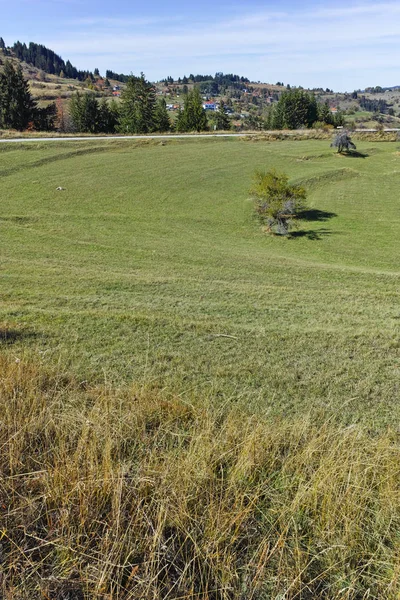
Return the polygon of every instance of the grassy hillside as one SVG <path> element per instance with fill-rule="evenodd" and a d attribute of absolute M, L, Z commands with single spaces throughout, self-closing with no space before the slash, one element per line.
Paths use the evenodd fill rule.
<path fill-rule="evenodd" d="M 399 454 L 400 274 L 398 259 L 400 152 L 396 143 L 358 141 L 358 157 L 333 154 L 328 141 L 171 140 L 0 145 L 0 249 L 1 261 L 0 348 L 0 596 L 16 600 L 137 600 L 231 600 L 398 599 L 400 592 L 398 571 L 400 508 Z M 267 236 L 254 218 L 248 190 L 255 167 L 282 169 L 308 189 L 309 210 L 290 239 Z"/>
<path fill-rule="evenodd" d="M 317 409 L 329 409 L 347 423 L 360 420 L 377 426 L 398 418 L 397 388 L 399 348 L 399 275 L 397 249 L 400 229 L 397 195 L 400 158 L 395 144 L 364 143 L 359 146 L 368 156 L 354 159 L 333 154 L 326 141 L 270 143 L 237 141 L 176 141 L 143 143 L 122 142 L 2 147 L 0 189 L 2 198 L 1 233 L 3 291 L 2 322 L 14 332 L 12 352 L 18 354 L 28 347 L 49 362 L 62 361 L 86 377 L 150 382 L 154 388 L 183 393 L 192 398 L 217 397 L 223 402 L 233 398 L 254 410 L 275 414 L 291 414 Z M 254 168 L 277 167 L 308 187 L 310 212 L 291 240 L 265 236 L 254 218 L 247 194 Z"/>
<path fill-rule="evenodd" d="M 34 99 L 38 101 L 40 107 L 59 98 L 66 100 L 70 98 L 75 91 L 89 91 L 85 84 L 76 80 L 63 78 L 53 75 L 47 74 L 33 66 L 18 60 L 15 56 L 11 55 L 6 56 L 2 50 L 0 50 L 0 72 L 5 61 L 10 61 L 16 67 L 21 64 L 25 78 L 29 81 L 31 93 Z"/>

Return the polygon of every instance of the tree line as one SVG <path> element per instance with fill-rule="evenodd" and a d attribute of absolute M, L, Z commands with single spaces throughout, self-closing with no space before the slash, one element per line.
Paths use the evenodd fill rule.
<path fill-rule="evenodd" d="M 0 129 L 15 129 L 21 131 L 28 129 L 50 131 L 57 128 L 61 131 L 96 133 L 145 133 L 170 131 L 171 126 L 166 105 L 165 99 L 156 100 L 154 87 L 146 80 L 143 74 L 139 77 L 131 76 L 124 91 L 120 105 L 114 99 L 109 103 L 105 97 L 99 102 L 94 93 L 77 93 L 72 96 L 67 112 L 61 103 L 53 103 L 43 108 L 38 107 L 30 92 L 28 83 L 24 78 L 21 64 L 16 69 L 10 61 L 6 61 L 3 70 L 0 74 Z"/>
<path fill-rule="evenodd" d="M 84 81 L 88 78 L 93 78 L 93 73 L 90 71 L 79 70 L 71 64 L 69 60 L 65 61 L 53 51 L 47 48 L 43 45 L 30 42 L 28 46 L 24 43 L 18 41 L 10 48 L 18 59 L 23 61 L 47 73 L 68 78 Z"/>
<path fill-rule="evenodd" d="M 106 78 L 125 83 L 129 80 L 130 75 L 119 74 L 110 70 L 106 70 Z"/>
<path fill-rule="evenodd" d="M 23 130 L 55 130 L 88 133 L 116 133 L 141 134 L 170 131 L 172 127 L 164 98 L 157 99 L 154 86 L 146 79 L 143 73 L 138 77 L 130 76 L 121 97 L 121 102 L 117 103 L 113 98 L 110 103 L 105 97 L 100 102 L 92 92 L 73 94 L 66 112 L 61 102 L 49 104 L 47 107 L 39 108 L 31 95 L 28 82 L 24 78 L 21 64 L 16 69 L 10 61 L 6 61 L 0 77 L 0 128 Z M 178 114 L 175 129 L 179 131 L 202 131 L 208 129 L 207 115 L 202 105 L 202 100 L 199 90 L 196 88 L 185 96 L 184 105 Z M 217 128 L 229 128 L 229 118 L 224 114 L 223 105 L 215 116 Z"/>
<path fill-rule="evenodd" d="M 360 107 L 369 112 L 387 114 L 389 109 L 388 105 L 386 101 L 382 99 L 372 99 L 366 98 L 364 95 L 359 98 Z"/>
<path fill-rule="evenodd" d="M 250 79 L 234 74 L 225 74 L 222 72 L 218 72 L 214 75 L 195 75 L 191 74 L 187 77 L 186 75 L 177 79 L 177 84 L 182 84 L 208 82 L 214 81 L 220 85 L 229 85 L 235 83 L 250 83 Z M 161 81 L 167 84 L 174 84 L 175 80 L 170 76 Z"/>
<path fill-rule="evenodd" d="M 344 125 L 344 115 L 339 111 L 334 115 L 331 111 L 330 107 L 328 103 L 318 103 L 314 94 L 298 89 L 294 90 L 288 90 L 282 93 L 277 103 L 272 106 L 268 114 L 264 125 L 266 129 L 295 129 L 315 127 L 317 124 L 326 125 L 330 125 L 336 127 Z"/>
<path fill-rule="evenodd" d="M 179 111 L 174 125 L 171 123 L 164 98 L 156 98 L 155 89 L 142 73 L 140 77 L 130 76 L 122 95 L 119 105 L 114 99 L 109 104 L 105 98 L 99 103 L 93 94 L 87 93 L 83 94 L 77 93 L 71 99 L 69 110 L 73 130 L 81 132 L 102 133 L 146 134 L 158 132 L 167 132 L 173 129 L 179 132 L 197 132 L 209 130 L 209 123 L 206 112 L 203 107 L 203 102 L 199 89 L 195 88 L 185 96 L 183 106 Z M 219 110 L 213 114 L 213 122 L 216 129 L 225 130 L 230 128 L 230 119 L 225 113 L 224 103 L 222 101 Z"/>
<path fill-rule="evenodd" d="M 173 128 L 178 132 L 205 131 L 212 127 L 219 130 L 231 129 L 231 121 L 226 113 L 223 101 L 220 102 L 219 109 L 210 115 L 210 121 L 204 108 L 200 89 L 196 86 L 184 96 L 184 102 L 179 111 L 174 125 L 171 123 L 164 98 L 156 98 L 155 88 L 145 77 L 143 73 L 138 77 L 130 75 L 118 104 L 113 98 L 110 102 L 104 97 L 100 102 L 92 92 L 73 94 L 65 115 L 62 102 L 39 108 L 30 93 L 28 82 L 24 78 L 21 64 L 16 69 L 10 61 L 6 61 L 0 77 L 0 128 L 46 130 L 50 131 L 56 128 L 62 131 L 97 133 L 115 133 L 144 134 L 156 132 L 168 132 Z M 272 107 L 266 119 L 255 117 L 256 121 L 248 124 L 253 129 L 294 129 L 314 126 L 319 123 L 335 126 L 343 125 L 343 115 L 339 114 L 333 115 L 328 103 L 318 104 L 314 95 L 302 90 L 288 90 L 281 95 L 278 102 Z"/>

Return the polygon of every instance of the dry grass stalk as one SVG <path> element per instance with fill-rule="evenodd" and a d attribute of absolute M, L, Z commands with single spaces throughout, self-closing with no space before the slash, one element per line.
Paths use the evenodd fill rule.
<path fill-rule="evenodd" d="M 358 427 L 342 429 L 328 422 L 317 427 L 310 419 L 270 422 L 245 415 L 237 410 L 190 406 L 180 399 L 168 399 L 147 391 L 111 389 L 107 386 L 85 387 L 62 375 L 49 373 L 32 363 L 0 355 L 0 536 L 1 540 L 0 593 L 4 599 L 162 599 L 231 600 L 236 599 L 397 598 L 400 592 L 399 573 L 400 480 L 398 435 L 390 432 L 374 438 Z"/>

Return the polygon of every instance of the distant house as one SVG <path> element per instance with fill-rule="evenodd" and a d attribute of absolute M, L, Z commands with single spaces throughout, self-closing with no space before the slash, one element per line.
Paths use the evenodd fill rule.
<path fill-rule="evenodd" d="M 119 91 L 114 91 L 112 92 L 114 97 L 119 97 L 121 96 L 121 92 Z"/>
<path fill-rule="evenodd" d="M 217 107 L 215 102 L 205 102 L 203 105 L 204 110 L 215 111 Z"/>
<path fill-rule="evenodd" d="M 330 110 L 331 113 L 336 114 L 338 112 L 338 108 L 336 107 L 332 107 Z"/>
<path fill-rule="evenodd" d="M 113 87 L 113 91 L 118 91 L 120 90 L 120 86 L 116 85 Z"/>

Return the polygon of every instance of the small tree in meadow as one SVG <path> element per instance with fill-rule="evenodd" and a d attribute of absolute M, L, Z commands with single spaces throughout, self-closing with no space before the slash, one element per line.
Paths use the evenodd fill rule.
<path fill-rule="evenodd" d="M 256 171 L 250 193 L 255 202 L 255 210 L 262 223 L 265 224 L 270 232 L 286 236 L 295 225 L 295 220 L 301 211 L 305 209 L 306 205 L 306 190 L 301 186 L 289 184 L 289 180 L 286 174 L 272 170 L 267 172 Z"/>
<path fill-rule="evenodd" d="M 195 131 L 199 132 L 208 130 L 208 122 L 206 112 L 203 107 L 201 95 L 199 89 L 196 87 L 184 97 L 184 107 L 178 113 L 175 126 L 176 130 L 180 132 L 188 132 Z"/>
<path fill-rule="evenodd" d="M 342 153 L 344 151 L 349 152 L 349 150 L 354 149 L 355 151 L 356 147 L 355 144 L 352 142 L 348 132 L 346 131 L 342 131 L 337 134 L 330 147 L 334 147 L 338 149 L 338 153 Z"/>

